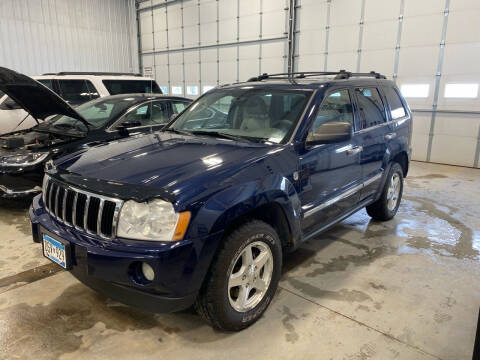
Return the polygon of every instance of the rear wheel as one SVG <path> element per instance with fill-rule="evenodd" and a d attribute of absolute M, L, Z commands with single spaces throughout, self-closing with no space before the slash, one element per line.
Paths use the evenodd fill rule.
<path fill-rule="evenodd" d="M 380 198 L 375 202 L 366 207 L 367 212 L 374 220 L 385 221 L 392 219 L 397 213 L 401 200 L 403 192 L 403 170 L 399 163 L 394 162 L 391 167 Z"/>
<path fill-rule="evenodd" d="M 276 291 L 281 272 L 282 260 L 282 253 L 280 239 L 272 227 L 261 221 L 253 220 L 239 227 L 226 238 L 213 263 L 195 305 L 198 313 L 215 327 L 224 330 L 240 330 L 249 326 L 259 319 L 270 303 Z"/>

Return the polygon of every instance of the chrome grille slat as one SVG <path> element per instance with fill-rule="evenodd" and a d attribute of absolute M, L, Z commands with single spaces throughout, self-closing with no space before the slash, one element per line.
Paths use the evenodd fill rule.
<path fill-rule="evenodd" d="M 78 192 L 75 192 L 74 201 L 73 200 L 72 211 L 72 223 L 75 228 L 76 226 L 76 211 L 78 195 Z"/>
<path fill-rule="evenodd" d="M 66 218 L 66 204 L 68 192 L 68 188 L 67 190 L 65 187 L 63 196 L 62 213 L 62 219 L 63 219 L 65 223 L 67 223 Z"/>
<path fill-rule="evenodd" d="M 58 215 L 58 198 L 59 194 L 60 186 L 57 185 L 55 194 L 54 211 L 55 217 L 59 218 Z"/>
<path fill-rule="evenodd" d="M 93 235 L 97 235 L 105 239 L 111 239 L 115 237 L 116 233 L 119 212 L 123 203 L 123 200 L 103 196 L 73 187 L 69 185 L 55 180 L 48 176 L 44 191 L 45 207 L 48 212 L 57 220 L 80 231 Z M 108 211 L 104 211 L 107 203 Z"/>
<path fill-rule="evenodd" d="M 101 229 L 101 225 L 103 213 L 103 208 L 105 200 L 104 199 L 100 199 L 99 210 L 98 209 L 97 224 L 97 234 L 103 236 Z"/>
<path fill-rule="evenodd" d="M 91 233 L 88 229 L 88 225 L 87 223 L 88 219 L 89 205 L 90 199 L 90 195 L 88 194 L 86 194 L 87 198 L 85 204 L 84 211 L 83 228 L 88 232 L 86 233 Z"/>

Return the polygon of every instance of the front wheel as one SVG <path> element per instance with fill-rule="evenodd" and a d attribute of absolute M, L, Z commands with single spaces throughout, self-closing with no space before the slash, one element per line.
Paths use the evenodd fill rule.
<path fill-rule="evenodd" d="M 403 192 L 403 171 L 401 165 L 395 162 L 391 167 L 380 198 L 375 202 L 367 206 L 366 209 L 369 216 L 376 220 L 385 221 L 392 219 L 397 213 L 401 200 Z"/>
<path fill-rule="evenodd" d="M 228 236 L 227 236 L 212 265 L 204 285 L 197 299 L 195 306 L 199 314 L 216 328 L 224 330 L 240 330 L 249 326 L 259 319 L 270 303 L 276 291 L 281 273 L 282 259 L 282 252 L 280 240 L 274 229 L 263 221 L 253 220 L 240 226 Z"/>

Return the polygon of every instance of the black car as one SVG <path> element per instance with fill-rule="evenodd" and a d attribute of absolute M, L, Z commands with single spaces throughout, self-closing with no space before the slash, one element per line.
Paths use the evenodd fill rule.
<path fill-rule="evenodd" d="M 38 124 L 30 129 L 5 134 L 0 137 L 0 197 L 18 197 L 30 195 L 41 191 L 44 166 L 46 162 L 82 148 L 128 136 L 154 131 L 162 128 L 172 116 L 180 112 L 190 104 L 191 100 L 180 97 L 163 96 L 159 94 L 123 94 L 99 98 L 80 105 L 74 109 L 47 87 L 29 77 L 5 68 L 0 68 L 0 92 L 7 94 L 34 117 Z"/>

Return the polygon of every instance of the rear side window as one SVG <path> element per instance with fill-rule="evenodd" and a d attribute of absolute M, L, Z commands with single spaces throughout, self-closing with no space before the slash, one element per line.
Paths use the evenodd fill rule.
<path fill-rule="evenodd" d="M 349 94 L 348 90 L 344 89 L 345 90 L 339 90 L 329 94 L 324 98 L 322 102 L 316 118 L 313 125 L 312 130 L 316 131 L 318 127 L 319 127 L 325 123 L 332 122 L 347 122 L 353 125 L 353 116 L 351 100 Z"/>
<path fill-rule="evenodd" d="M 384 89 L 384 93 L 388 104 L 389 104 L 391 119 L 393 120 L 401 118 L 405 116 L 406 116 L 406 112 L 397 92 L 393 88 L 389 87 L 385 87 Z"/>
<path fill-rule="evenodd" d="M 161 94 L 162 92 L 157 84 L 154 80 L 103 80 L 103 84 L 111 95 L 121 94 L 136 93 L 157 93 Z"/>
<path fill-rule="evenodd" d="M 72 105 L 79 105 L 96 98 L 98 98 L 98 94 L 95 89 L 93 85 L 90 81 L 86 80 L 57 80 L 59 88 L 59 95 L 67 102 Z"/>
<path fill-rule="evenodd" d="M 356 88 L 355 91 L 358 107 L 359 108 L 360 128 L 363 129 L 382 124 L 386 121 L 384 106 L 379 93 L 376 88 L 370 88 L 366 87 L 364 88 Z"/>
<path fill-rule="evenodd" d="M 178 102 L 174 101 L 170 104 L 172 104 L 172 109 L 174 114 L 178 114 L 184 110 L 189 104 L 190 103 L 182 102 Z"/>

